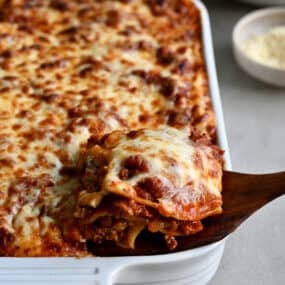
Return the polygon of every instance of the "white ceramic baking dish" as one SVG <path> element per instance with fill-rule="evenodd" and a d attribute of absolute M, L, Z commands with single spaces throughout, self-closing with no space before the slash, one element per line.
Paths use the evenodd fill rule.
<path fill-rule="evenodd" d="M 114 284 L 119 285 L 139 285 L 146 284 L 159 285 L 157 284 L 174 285 L 204 285 L 212 278 L 216 271 L 223 253 L 224 245 L 224 240 L 208 246 L 204 246 L 196 249 L 175 253 L 151 256 L 125 257 L 100 257 L 76 259 L 77 258 L 0 258 L 0 284 L 11 285 L 19 284 L 24 285 L 76 285 L 109 285 Z M 231 165 L 229 155 L 218 86 L 214 58 L 209 18 L 205 6 L 198 0 L 193 0 L 201 11 L 203 28 L 203 32 L 204 52 L 207 65 L 211 95 L 218 122 L 218 132 L 219 144 L 225 151 L 225 167 L 231 170 Z"/>

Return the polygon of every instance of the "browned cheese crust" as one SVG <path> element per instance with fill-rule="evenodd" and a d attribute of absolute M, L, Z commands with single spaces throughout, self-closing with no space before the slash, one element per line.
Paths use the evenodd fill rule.
<path fill-rule="evenodd" d="M 216 140 L 216 123 L 209 95 L 208 84 L 202 49 L 200 13 L 190 0 L 120 0 L 115 1 L 93 0 L 2 0 L 0 8 L 0 256 L 84 256 L 88 254 L 85 244 L 86 240 L 78 228 L 78 219 L 74 217 L 77 190 L 80 186 L 76 168 L 80 151 L 84 149 L 90 136 L 99 137 L 114 130 L 121 130 L 145 128 L 153 129 L 163 125 L 169 125 L 177 128 L 192 127 L 198 137 L 204 133 L 214 144 Z"/>

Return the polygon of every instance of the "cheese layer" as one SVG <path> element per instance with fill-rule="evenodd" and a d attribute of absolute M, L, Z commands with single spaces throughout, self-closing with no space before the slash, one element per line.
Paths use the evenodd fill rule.
<path fill-rule="evenodd" d="M 174 128 L 164 127 L 157 130 L 144 129 L 131 132 L 127 134 L 117 131 L 105 136 L 104 140 L 89 149 L 85 156 L 85 169 L 88 179 L 93 179 L 94 184 L 88 182 L 88 189 L 94 192 L 82 191 L 79 195 L 79 204 L 95 208 L 99 207 L 105 195 L 115 194 L 157 209 L 161 216 L 174 218 L 178 220 L 198 221 L 210 215 L 221 213 L 222 199 L 221 195 L 222 161 L 222 151 L 217 147 L 190 140 L 189 135 L 186 130 L 178 130 Z"/>
<path fill-rule="evenodd" d="M 79 179 L 75 170 L 80 152 L 84 149 L 90 136 L 99 137 L 112 131 L 145 128 L 154 129 L 160 126 L 168 125 L 178 128 L 193 127 L 198 135 L 204 134 L 215 143 L 216 124 L 210 100 L 202 49 L 200 14 L 191 1 L 177 0 L 154 1 L 150 0 L 118 0 L 114 1 L 72 0 L 12 0 L 0 2 L 0 255 L 11 256 L 79 256 L 88 254 L 85 248 L 85 240 L 78 229 L 78 223 L 74 216 Z"/>

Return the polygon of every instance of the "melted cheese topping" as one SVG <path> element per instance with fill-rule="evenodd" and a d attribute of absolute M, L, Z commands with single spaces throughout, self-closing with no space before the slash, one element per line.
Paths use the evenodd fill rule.
<path fill-rule="evenodd" d="M 103 167 L 106 173 L 98 188 L 102 190 L 94 193 L 83 191 L 79 196 L 79 204 L 95 208 L 99 206 L 104 196 L 110 193 L 126 197 L 140 203 L 157 209 L 162 216 L 174 218 L 180 220 L 197 221 L 214 214 L 221 213 L 222 197 L 221 199 L 222 153 L 216 146 L 211 146 L 191 141 L 187 131 L 178 130 L 173 128 L 164 128 L 157 130 L 142 130 L 128 134 L 114 132 L 106 137 L 102 146 L 96 145 L 89 150 L 86 157 L 87 169 Z M 106 160 L 106 165 L 101 163 Z M 99 174 L 95 171 L 94 176 Z"/>
<path fill-rule="evenodd" d="M 15 256 L 63 256 L 86 255 L 85 242 L 77 228 L 77 220 L 73 217 L 76 201 L 76 191 L 79 182 L 73 170 L 77 164 L 80 151 L 84 148 L 90 136 L 99 136 L 117 129 L 155 128 L 166 124 L 180 128 L 190 125 L 194 127 L 199 134 L 204 133 L 215 143 L 215 120 L 208 92 L 207 78 L 202 53 L 200 18 L 199 12 L 191 2 L 186 0 L 166 1 L 123 0 L 111 1 L 28 0 L 0 1 L 0 53 L 0 255 Z"/>

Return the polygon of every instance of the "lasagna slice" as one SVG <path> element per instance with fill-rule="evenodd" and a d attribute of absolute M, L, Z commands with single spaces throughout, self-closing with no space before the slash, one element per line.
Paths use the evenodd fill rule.
<path fill-rule="evenodd" d="M 217 146 L 209 145 L 203 140 L 191 140 L 187 131 L 168 127 L 164 127 L 157 130 L 143 129 L 129 132 L 115 131 L 99 139 L 90 138 L 88 150 L 82 156 L 80 161 L 84 174 L 82 180 L 83 190 L 79 191 L 76 215 L 80 220 L 82 235 L 87 239 L 98 243 L 111 239 L 121 246 L 133 248 L 138 234 L 145 228 L 151 232 L 159 232 L 163 233 L 170 248 L 175 248 L 174 236 L 193 234 L 203 229 L 201 220 L 209 216 L 218 214 L 222 212 L 221 182 L 222 172 L 222 152 Z"/>

